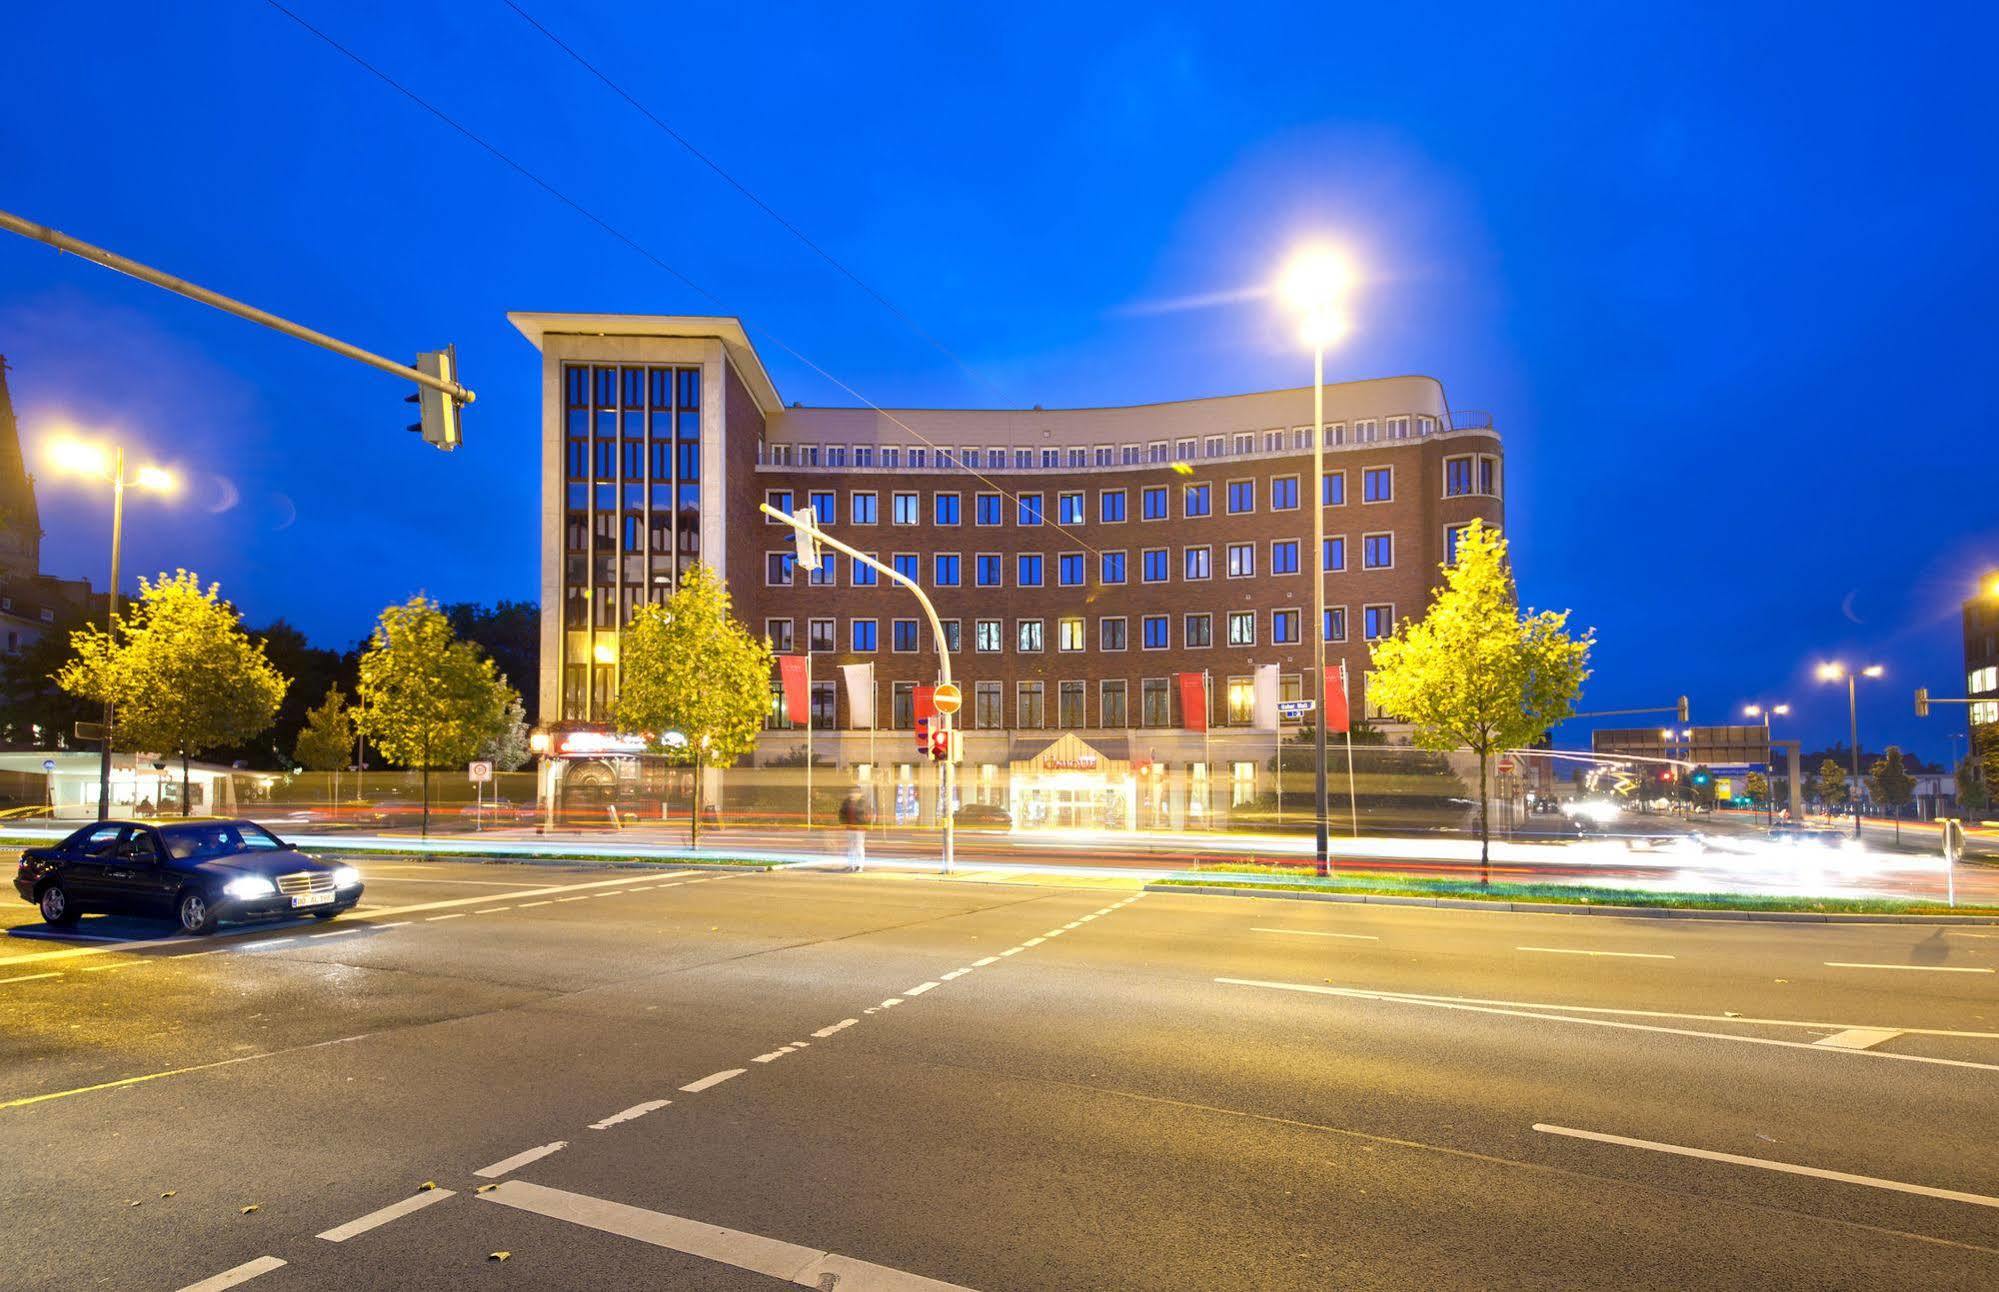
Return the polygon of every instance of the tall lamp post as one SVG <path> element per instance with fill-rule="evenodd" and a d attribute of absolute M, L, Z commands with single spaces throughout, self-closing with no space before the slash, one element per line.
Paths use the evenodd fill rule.
<path fill-rule="evenodd" d="M 1326 579 L 1324 520 L 1324 353 L 1345 334 L 1347 323 L 1341 307 L 1354 282 L 1351 267 L 1337 252 L 1321 247 L 1300 252 L 1285 269 L 1281 284 L 1282 296 L 1301 319 L 1301 338 L 1314 353 L 1314 411 L 1312 492 L 1318 496 L 1313 506 L 1313 672 L 1316 703 L 1314 781 L 1315 856 L 1318 875 L 1331 875 L 1327 805 L 1327 692 L 1325 650 Z"/>
<path fill-rule="evenodd" d="M 112 523 L 107 610 L 107 631 L 115 633 L 117 624 L 124 498 L 128 486 L 160 493 L 170 493 L 175 487 L 174 476 L 160 467 L 142 466 L 128 479 L 123 445 L 106 446 L 63 436 L 51 443 L 47 451 L 49 461 L 57 472 L 111 484 L 112 492 Z M 98 820 L 106 820 L 109 814 L 112 749 L 113 705 L 108 697 L 104 704 L 99 777 Z"/>
<path fill-rule="evenodd" d="M 1765 733 L 1766 769 L 1774 768 L 1774 760 L 1771 755 L 1771 720 L 1773 716 L 1784 716 L 1790 714 L 1790 705 L 1781 703 L 1769 705 L 1752 703 L 1745 706 L 1745 715 L 1753 717 L 1760 716 Z M 1775 824 L 1774 794 L 1770 770 L 1765 771 L 1765 794 L 1769 823 L 1773 828 Z"/>
<path fill-rule="evenodd" d="M 1821 664 L 1816 672 L 1820 681 L 1846 680 L 1849 696 L 1849 717 L 1851 752 L 1851 779 L 1849 795 L 1853 810 L 1855 840 L 1860 839 L 1862 832 L 1860 805 L 1861 780 L 1859 743 L 1857 733 L 1857 712 L 1856 679 L 1861 676 L 1876 680 L 1884 675 L 1885 669 L 1880 665 L 1871 665 L 1855 670 L 1848 669 L 1843 663 L 1835 661 Z"/>

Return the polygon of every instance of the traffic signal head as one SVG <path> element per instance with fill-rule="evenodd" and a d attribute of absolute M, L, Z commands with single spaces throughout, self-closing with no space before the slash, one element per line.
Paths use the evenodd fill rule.
<path fill-rule="evenodd" d="M 948 761 L 951 755 L 950 744 L 950 732 L 942 729 L 931 733 L 930 756 L 934 761 Z"/>
<path fill-rule="evenodd" d="M 1706 785 L 1710 783 L 1711 778 L 1711 774 L 1704 770 L 1696 770 L 1693 774 L 1691 778 L 1692 783 L 1696 785 Z"/>
<path fill-rule="evenodd" d="M 1682 724 L 1689 722 L 1689 701 L 1687 696 L 1681 694 L 1677 702 L 1677 720 Z"/>
<path fill-rule="evenodd" d="M 932 749 L 931 733 L 931 718 L 927 715 L 915 717 L 915 740 L 917 752 L 921 755 L 930 754 Z"/>
<path fill-rule="evenodd" d="M 816 513 L 812 507 L 805 507 L 793 512 L 794 525 L 793 530 L 796 546 L 797 565 L 808 571 L 815 571 L 821 563 L 819 541 L 807 527 L 816 522 Z"/>
<path fill-rule="evenodd" d="M 411 432 L 420 432 L 426 442 L 445 451 L 453 451 L 462 440 L 461 410 L 456 398 L 425 384 L 404 401 L 419 404 L 420 421 L 407 427 Z M 415 366 L 420 372 L 456 384 L 455 346 L 441 351 L 419 353 Z"/>
<path fill-rule="evenodd" d="M 1916 688 L 1915 695 L 1915 715 L 1919 717 L 1929 717 L 1930 702 L 1928 688 Z"/>

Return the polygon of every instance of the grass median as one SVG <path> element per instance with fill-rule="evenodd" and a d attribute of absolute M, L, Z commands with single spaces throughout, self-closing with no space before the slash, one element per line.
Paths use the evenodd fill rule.
<path fill-rule="evenodd" d="M 1198 877 L 1184 875 L 1156 881 L 1150 887 L 1247 889 L 1363 896 L 1435 898 L 1529 904 L 1872 915 L 1999 915 L 1999 907 L 1964 904 L 1952 907 L 1935 900 L 1864 897 L 1854 898 L 1720 892 L 1669 892 L 1577 884 L 1524 883 L 1498 880 L 1483 886 L 1477 880 L 1377 872 L 1321 878 L 1297 867 L 1229 863 L 1202 867 Z"/>

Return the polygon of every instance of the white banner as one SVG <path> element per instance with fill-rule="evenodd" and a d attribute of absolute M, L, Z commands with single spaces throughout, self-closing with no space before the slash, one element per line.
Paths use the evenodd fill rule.
<path fill-rule="evenodd" d="M 850 714 L 850 726 L 855 729 L 875 729 L 875 666 L 873 662 L 840 666 L 845 680 Z"/>
<path fill-rule="evenodd" d="M 1253 724 L 1257 730 L 1276 731 L 1279 724 L 1278 700 L 1279 694 L 1279 667 L 1275 663 L 1258 667 L 1255 674 Z"/>

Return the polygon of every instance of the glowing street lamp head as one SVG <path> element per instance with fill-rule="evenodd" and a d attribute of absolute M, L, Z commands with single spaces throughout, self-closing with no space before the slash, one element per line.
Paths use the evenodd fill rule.
<path fill-rule="evenodd" d="M 1781 716 L 1788 715 L 1791 711 L 1791 706 L 1788 704 L 1778 704 L 1771 707 L 1770 712 L 1774 715 Z"/>
<path fill-rule="evenodd" d="M 1306 248 L 1294 256 L 1284 270 L 1279 286 L 1286 303 L 1296 312 L 1306 316 L 1335 314 L 1355 284 L 1355 275 L 1351 265 L 1343 255 L 1328 246 Z"/>
<path fill-rule="evenodd" d="M 1846 673 L 1845 666 L 1839 662 L 1829 661 L 1819 665 L 1816 671 L 1818 679 L 1824 681 L 1836 681 L 1845 677 Z"/>
<path fill-rule="evenodd" d="M 1306 346 L 1314 348 L 1330 348 L 1344 338 L 1349 330 L 1349 319 L 1341 312 L 1329 310 L 1312 312 L 1305 315 L 1300 326 L 1300 338 Z"/>
<path fill-rule="evenodd" d="M 1883 665 L 1869 665 L 1861 670 L 1861 675 L 1870 678 L 1879 678 L 1885 675 L 1885 669 Z"/>
<path fill-rule="evenodd" d="M 1999 572 L 1992 572 L 1985 577 L 1982 588 L 1984 595 L 1995 600 L 1999 600 Z"/>
<path fill-rule="evenodd" d="M 64 435 L 50 442 L 46 450 L 46 456 L 54 469 L 65 474 L 103 478 L 108 478 L 111 468 L 110 455 L 103 446 Z"/>
<path fill-rule="evenodd" d="M 147 466 L 139 469 L 135 481 L 139 487 L 162 493 L 172 493 L 177 487 L 177 479 L 169 472 L 159 467 Z"/>

